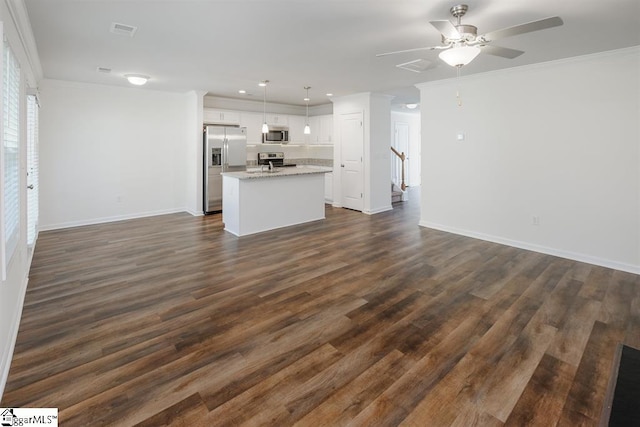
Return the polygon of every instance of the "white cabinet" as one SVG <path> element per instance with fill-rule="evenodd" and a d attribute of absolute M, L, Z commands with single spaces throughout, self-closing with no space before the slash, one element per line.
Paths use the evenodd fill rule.
<path fill-rule="evenodd" d="M 203 114 L 203 120 L 205 124 L 229 124 L 238 125 L 240 122 L 240 113 L 236 111 L 225 111 L 207 108 L 205 108 Z"/>
<path fill-rule="evenodd" d="M 319 143 L 333 144 L 333 115 L 331 114 L 329 115 L 325 115 L 319 116 L 320 128 Z"/>
<path fill-rule="evenodd" d="M 325 173 L 325 202 L 328 203 L 332 203 L 333 201 L 333 187 L 332 172 L 327 172 L 329 173 Z"/>
<path fill-rule="evenodd" d="M 308 143 L 313 144 L 333 144 L 333 114 L 325 115 L 310 117 L 309 120 L 309 124 L 311 128 L 311 133 L 307 139 Z"/>
<path fill-rule="evenodd" d="M 263 116 L 261 113 L 243 112 L 240 115 L 240 126 L 246 128 L 247 142 L 249 144 L 262 144 L 262 134 L 261 130 L 263 122 Z"/>
<path fill-rule="evenodd" d="M 288 116 L 286 115 L 274 114 L 267 114 L 266 116 L 267 124 L 270 126 L 288 126 Z"/>
<path fill-rule="evenodd" d="M 302 144 L 306 142 L 306 135 L 304 135 L 304 127 L 306 123 L 306 117 L 297 115 L 289 115 L 288 119 L 289 127 L 289 139 L 290 143 L 295 144 Z"/>
<path fill-rule="evenodd" d="M 318 143 L 319 137 L 319 116 L 314 116 L 310 117 L 309 116 L 310 134 L 305 136 L 305 140 L 307 144 L 312 144 Z"/>
<path fill-rule="evenodd" d="M 289 142 L 293 144 L 329 144 L 333 143 L 333 115 L 309 117 L 309 124 L 311 128 L 311 135 L 304 135 L 304 128 L 307 123 L 306 116 L 300 115 L 272 114 L 266 114 L 266 121 L 269 126 L 275 128 L 289 128 Z M 262 144 L 262 127 L 265 117 L 264 113 L 256 112 L 234 111 L 205 108 L 203 115 L 205 124 L 238 125 L 246 128 L 247 144 Z"/>

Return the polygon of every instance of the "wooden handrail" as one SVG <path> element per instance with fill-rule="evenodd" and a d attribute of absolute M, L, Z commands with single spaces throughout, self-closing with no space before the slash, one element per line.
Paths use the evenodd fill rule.
<path fill-rule="evenodd" d="M 393 146 L 390 146 L 391 150 L 396 156 L 400 158 L 401 162 L 401 188 L 404 192 L 405 191 L 407 187 L 405 184 L 405 161 L 406 157 L 404 152 L 401 153 L 396 150 Z"/>

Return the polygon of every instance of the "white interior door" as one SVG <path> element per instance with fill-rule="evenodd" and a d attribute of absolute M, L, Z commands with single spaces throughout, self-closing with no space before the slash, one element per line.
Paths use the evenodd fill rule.
<path fill-rule="evenodd" d="M 408 175 L 410 161 L 409 152 L 409 124 L 402 122 L 395 122 L 395 135 L 394 148 L 401 153 L 405 152 L 405 184 L 409 187 L 409 173 Z M 402 162 L 395 154 L 391 157 L 395 160 L 392 166 L 392 171 L 394 180 L 398 185 L 402 182 L 401 178 L 402 172 Z"/>
<path fill-rule="evenodd" d="M 340 119 L 341 164 L 341 182 L 342 206 L 346 208 L 362 211 L 364 206 L 363 201 L 364 182 L 363 169 L 364 142 L 362 113 L 341 114 Z"/>

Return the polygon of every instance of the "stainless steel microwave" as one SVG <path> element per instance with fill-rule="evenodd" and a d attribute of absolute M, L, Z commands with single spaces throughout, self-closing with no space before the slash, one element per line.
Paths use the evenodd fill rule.
<path fill-rule="evenodd" d="M 268 133 L 263 133 L 263 143 L 289 143 L 289 131 L 286 129 L 281 129 L 276 128 L 274 129 L 269 129 Z"/>

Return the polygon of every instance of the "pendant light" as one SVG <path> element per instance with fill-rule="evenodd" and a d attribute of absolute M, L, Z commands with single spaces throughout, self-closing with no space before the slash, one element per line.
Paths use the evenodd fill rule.
<path fill-rule="evenodd" d="M 306 135 L 308 135 L 311 133 L 309 123 L 309 113 L 308 115 L 309 107 L 309 97 L 308 92 L 310 88 L 311 87 L 305 86 L 304 88 L 306 91 L 306 96 L 304 100 L 306 101 L 306 124 L 304 128 L 304 132 L 302 132 Z"/>
<path fill-rule="evenodd" d="M 269 80 L 265 80 L 261 82 L 258 84 L 264 88 L 263 101 L 263 118 L 262 133 L 265 134 L 269 132 L 269 130 L 266 119 L 266 87 Z"/>

